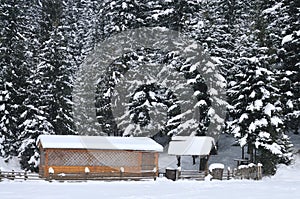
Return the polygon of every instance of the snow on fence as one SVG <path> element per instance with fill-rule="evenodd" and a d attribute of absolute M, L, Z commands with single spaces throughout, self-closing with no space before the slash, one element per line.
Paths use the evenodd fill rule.
<path fill-rule="evenodd" d="M 220 180 L 241 179 L 249 179 L 258 180 L 262 179 L 262 166 L 263 165 L 259 164 L 256 165 L 252 163 L 247 165 L 242 165 L 237 168 L 233 169 L 232 171 L 230 167 L 229 167 L 225 170 L 223 164 L 216 163 L 211 165 L 210 166 L 208 171 L 188 170 L 181 170 L 181 168 L 173 169 L 168 168 L 166 171 L 165 176 L 169 179 L 174 180 L 183 179 L 204 180 L 215 180 L 213 179 Z"/>
<path fill-rule="evenodd" d="M 241 165 L 236 169 L 235 169 L 234 173 L 235 179 L 249 179 L 258 180 L 262 179 L 262 164 L 258 163 L 257 165 L 255 164 L 251 163 L 247 165 Z"/>
<path fill-rule="evenodd" d="M 35 173 L 29 173 L 25 171 L 26 172 L 14 171 L 15 170 L 9 171 L 1 171 L 0 169 L 0 183 L 3 179 L 16 180 L 41 180 L 41 178 L 39 178 L 39 175 Z"/>

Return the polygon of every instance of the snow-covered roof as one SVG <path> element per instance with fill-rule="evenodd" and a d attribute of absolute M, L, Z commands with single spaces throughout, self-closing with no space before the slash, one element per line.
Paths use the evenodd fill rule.
<path fill-rule="evenodd" d="M 169 144 L 168 153 L 168 154 L 173 155 L 209 155 L 213 147 L 215 147 L 215 143 L 214 138 L 206 136 L 174 136 Z"/>
<path fill-rule="evenodd" d="M 154 151 L 161 152 L 163 151 L 163 147 L 150 138 L 144 137 L 115 137 L 93 136 L 87 136 L 65 135 L 40 135 L 37 140 L 38 146 L 40 143 L 43 148 L 48 148 L 71 149 L 92 149 L 115 150 L 126 150 L 147 151 Z"/>

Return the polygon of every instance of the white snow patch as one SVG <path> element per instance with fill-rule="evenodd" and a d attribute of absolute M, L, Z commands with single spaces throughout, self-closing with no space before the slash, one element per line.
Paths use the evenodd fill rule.
<path fill-rule="evenodd" d="M 252 123 L 250 124 L 248 130 L 249 128 L 249 132 L 254 132 L 256 130 L 256 126 L 254 122 L 250 122 Z"/>
<path fill-rule="evenodd" d="M 54 169 L 51 167 L 49 167 L 48 171 L 50 174 L 54 174 Z"/>
<path fill-rule="evenodd" d="M 288 70 L 289 71 L 284 72 L 287 73 L 285 74 L 289 76 L 294 74 L 294 72 Z M 289 79 L 288 78 L 288 80 L 289 80 Z"/>
<path fill-rule="evenodd" d="M 218 57 L 211 56 L 210 58 L 218 64 L 221 64 L 219 65 L 223 64 L 223 62 L 219 60 L 222 58 Z"/>
<path fill-rule="evenodd" d="M 260 132 L 259 135 L 259 137 L 264 138 L 268 138 L 266 139 L 270 138 L 270 134 L 267 132 Z"/>
<path fill-rule="evenodd" d="M 293 102 L 289 99 L 286 104 L 289 108 L 294 108 Z"/>
<path fill-rule="evenodd" d="M 17 171 L 21 171 L 20 167 L 21 169 L 20 163 L 20 159 L 15 157 L 12 158 L 7 161 L 6 161 L 2 158 L 0 156 L 0 170 L 5 171 L 10 171 L 12 170 Z M 0 144 L 1 142 L 1 137 L 0 139 Z M 1 196 L 1 192 L 0 194 Z"/>
<path fill-rule="evenodd" d="M 270 116 L 271 118 L 271 115 L 272 111 L 276 110 L 275 106 L 272 104 L 268 103 L 264 108 L 264 112 L 265 114 Z"/>
<path fill-rule="evenodd" d="M 5 109 L 5 104 L 2 104 L 0 107 L 0 111 L 4 111 Z"/>
<path fill-rule="evenodd" d="M 237 127 L 233 129 L 232 134 L 236 136 L 234 137 L 239 137 L 240 135 L 240 128 L 238 125 Z"/>
<path fill-rule="evenodd" d="M 214 88 L 210 88 L 209 93 L 211 95 L 218 95 L 218 90 L 217 90 Z"/>
<path fill-rule="evenodd" d="M 273 143 L 270 145 L 265 145 L 265 148 L 269 149 L 273 154 L 282 154 L 281 148 L 277 143 Z"/>
<path fill-rule="evenodd" d="M 220 163 L 214 163 L 209 166 L 209 171 L 211 172 L 215 169 L 224 169 L 225 165 L 224 167 L 224 164 Z"/>
<path fill-rule="evenodd" d="M 248 119 L 248 114 L 247 113 L 243 113 L 239 119 L 239 123 L 241 123 L 245 120 L 243 119 Z"/>
<path fill-rule="evenodd" d="M 282 6 L 283 3 L 278 3 L 276 4 L 272 7 L 264 10 L 263 13 L 264 14 L 269 14 L 273 13 Z"/>
<path fill-rule="evenodd" d="M 157 143 L 153 140 L 149 138 L 145 137 L 121 137 L 89 136 L 65 135 L 40 135 L 38 138 L 37 143 L 42 144 L 43 148 L 53 148 L 76 149 L 101 149 L 105 150 L 109 149 L 116 150 L 138 150 L 162 151 L 162 146 Z"/>
<path fill-rule="evenodd" d="M 258 120 L 255 120 L 255 125 L 260 127 L 263 126 L 267 126 L 268 125 L 268 121 L 264 118 L 262 118 Z"/>
<path fill-rule="evenodd" d="M 239 140 L 240 146 L 242 147 L 246 145 L 247 143 L 248 134 L 247 133 L 244 137 Z"/>
<path fill-rule="evenodd" d="M 201 100 L 197 102 L 195 106 L 196 107 L 207 106 L 207 104 L 205 100 Z"/>
<path fill-rule="evenodd" d="M 251 98 L 255 98 L 256 94 L 255 90 L 254 92 L 253 90 L 252 93 L 248 96 Z"/>
<path fill-rule="evenodd" d="M 284 45 L 284 44 L 293 40 L 293 35 L 291 34 L 289 35 L 285 35 L 287 36 L 283 37 L 282 41 L 282 45 Z"/>
<path fill-rule="evenodd" d="M 254 103 L 254 107 L 259 110 L 260 110 L 260 109 L 263 105 L 263 104 L 262 100 L 256 100 Z"/>
<path fill-rule="evenodd" d="M 275 116 L 274 115 L 271 119 L 271 124 L 277 127 L 279 124 L 283 124 L 283 122 L 279 117 Z"/>
<path fill-rule="evenodd" d="M 139 91 L 135 93 L 133 97 L 133 100 L 138 100 L 146 97 L 146 93 L 143 91 Z"/>
<path fill-rule="evenodd" d="M 126 3 L 124 2 L 122 2 L 122 8 L 125 9 L 128 7 Z"/>
<path fill-rule="evenodd" d="M 293 93 L 291 91 L 287 91 L 285 94 L 288 96 L 293 96 Z"/>

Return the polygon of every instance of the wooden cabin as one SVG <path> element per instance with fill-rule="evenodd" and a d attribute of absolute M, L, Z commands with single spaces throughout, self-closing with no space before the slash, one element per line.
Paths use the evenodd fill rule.
<path fill-rule="evenodd" d="M 70 179 L 78 179 L 82 178 L 89 179 L 100 179 L 106 177 L 125 177 L 129 178 L 134 177 L 154 177 L 158 175 L 158 152 L 163 152 L 163 147 L 150 138 L 142 137 L 106 137 L 100 136 L 46 135 L 42 135 L 38 137 L 37 144 L 40 151 L 40 156 L 39 175 L 43 178 L 50 178 L 59 179 L 63 178 Z"/>

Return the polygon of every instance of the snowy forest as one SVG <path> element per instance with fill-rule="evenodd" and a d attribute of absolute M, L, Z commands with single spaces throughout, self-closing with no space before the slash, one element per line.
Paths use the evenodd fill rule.
<path fill-rule="evenodd" d="M 215 60 L 226 82 L 227 109 L 226 116 L 219 133 L 233 134 L 240 146 L 247 145 L 250 161 L 263 163 L 266 173 L 273 173 L 277 163 L 289 163 L 292 157 L 289 133 L 300 134 L 300 0 L 255 0 L 251 1 L 227 0 L 29 0 L 0 0 L 0 151 L 0 155 L 8 161 L 12 157 L 19 157 L 23 169 L 37 171 L 39 155 L 35 142 L 38 136 L 42 134 L 72 135 L 79 134 L 74 118 L 72 94 L 76 80 L 76 74 L 97 45 L 114 35 L 123 31 L 144 27 L 162 27 L 179 32 L 198 42 L 209 56 Z M 176 97 L 170 90 L 155 84 L 148 84 L 135 89 L 134 93 L 145 92 L 138 100 L 133 93 L 129 110 L 133 123 L 143 126 L 151 124 L 147 107 L 140 105 L 147 101 L 165 106 L 169 111 L 167 116 L 173 120 L 158 131 L 159 134 L 171 136 L 174 129 L 179 125 L 180 121 L 177 117 L 180 112 Z M 93 135 L 122 136 L 138 135 L 138 131 L 133 133 L 120 131 L 112 119 L 111 112 L 105 109 L 111 101 L 103 95 L 112 83 L 109 75 L 100 81 L 97 90 L 96 104 L 99 123 L 103 131 L 98 135 L 96 131 Z M 196 135 L 206 135 L 207 128 L 211 120 L 209 116 L 211 99 L 200 77 L 192 87 L 198 92 L 197 100 L 203 103 L 199 106 L 200 114 Z M 141 49 L 136 52 L 129 52 L 109 65 L 111 71 L 120 71 L 118 63 L 125 65 L 133 60 L 137 66 L 140 59 L 135 58 L 136 54 L 143 54 L 154 62 L 164 61 L 172 63 L 175 58 L 156 49 Z M 198 73 L 186 72 L 187 79 L 199 77 Z"/>

